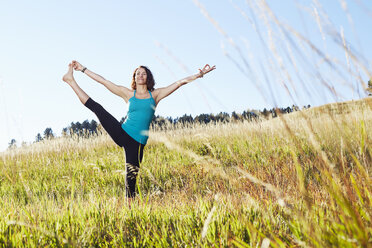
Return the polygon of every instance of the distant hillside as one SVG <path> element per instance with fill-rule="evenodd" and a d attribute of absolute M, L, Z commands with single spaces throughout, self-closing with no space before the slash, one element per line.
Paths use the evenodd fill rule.
<path fill-rule="evenodd" d="M 372 97 L 369 97 L 358 100 L 356 100 L 341 102 L 326 104 L 321 106 L 315 107 L 305 110 L 305 112 L 312 113 L 318 113 L 339 114 L 345 114 L 362 109 L 367 108 L 372 109 Z"/>

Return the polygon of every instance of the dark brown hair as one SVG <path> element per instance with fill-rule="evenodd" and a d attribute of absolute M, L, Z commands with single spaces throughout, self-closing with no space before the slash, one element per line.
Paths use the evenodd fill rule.
<path fill-rule="evenodd" d="M 136 90 L 136 86 L 135 77 L 136 71 L 140 68 L 141 68 L 145 69 L 147 76 L 146 85 L 147 83 L 147 89 L 151 91 L 155 90 L 154 89 L 155 81 L 151 72 L 146 66 L 145 66 L 142 65 L 135 69 L 135 70 L 133 74 L 131 85 L 131 88 L 134 90 Z"/>

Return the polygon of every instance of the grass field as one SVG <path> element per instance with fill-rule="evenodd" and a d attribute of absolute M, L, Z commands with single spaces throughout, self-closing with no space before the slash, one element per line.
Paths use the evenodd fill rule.
<path fill-rule="evenodd" d="M 172 130 L 151 132 L 138 180 L 139 195 L 130 207 L 124 199 L 125 155 L 105 134 L 87 139 L 77 138 L 59 138 L 8 151 L 0 156 L 0 247 L 59 247 L 63 246 L 94 247 L 118 246 L 141 247 L 363 247 L 372 246 L 372 185 L 371 175 L 372 167 L 372 99 L 323 106 L 281 116 L 277 118 L 255 122 L 242 122 L 212 125 L 196 125 Z"/>

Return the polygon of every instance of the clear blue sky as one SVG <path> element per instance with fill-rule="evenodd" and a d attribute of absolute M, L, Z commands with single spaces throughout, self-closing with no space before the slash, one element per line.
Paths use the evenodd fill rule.
<path fill-rule="evenodd" d="M 128 1 L 110 0 L 70 1 L 42 0 L 30 1 L 20 0 L 10 1 L 0 0 L 0 151 L 5 149 L 13 137 L 20 145 L 21 141 L 31 142 L 49 126 L 59 136 L 63 127 L 67 127 L 72 122 L 96 119 L 94 115 L 80 103 L 74 93 L 61 79 L 70 61 L 76 59 L 93 71 L 118 84 L 129 86 L 133 70 L 139 65 L 146 65 L 152 70 L 158 87 L 165 86 L 192 73 L 207 63 L 217 65 L 217 70 L 203 78 L 185 86 L 160 103 L 156 111 L 157 115 L 177 117 L 185 114 L 216 113 L 268 108 L 275 106 L 284 107 L 294 104 L 301 106 L 309 104 L 315 106 L 330 102 L 357 99 L 365 96 L 359 84 L 346 67 L 332 68 L 313 51 L 297 40 L 290 53 L 285 49 L 294 44 L 282 42 L 285 36 L 272 22 L 265 24 L 265 17 L 259 14 L 262 6 L 256 3 L 263 1 L 243 0 L 199 1 L 218 24 L 239 48 L 250 69 L 246 67 L 238 52 L 230 42 L 202 12 L 193 0 Z M 291 26 L 308 39 L 333 61 L 338 61 L 348 66 L 344 51 L 332 39 L 332 26 L 339 32 L 342 28 L 351 48 L 365 58 L 363 65 L 370 71 L 372 38 L 370 30 L 372 19 L 372 1 L 360 0 L 331 1 L 325 0 L 272 0 L 267 2 L 279 19 Z M 125 115 L 126 103 L 80 72 L 76 72 L 75 77 L 80 86 L 94 99 L 99 102 L 119 120 Z M 350 71 L 359 72 L 363 81 L 368 78 L 360 66 L 350 63 Z M 331 95 L 319 78 L 317 72 L 337 93 Z M 343 11 L 341 2 L 346 2 L 348 12 Z M 246 72 L 241 71 L 230 58 L 237 62 Z M 268 49 L 270 38 L 275 50 Z M 285 87 L 294 97 L 288 97 Z M 351 23 L 348 18 L 347 12 L 353 18 Z M 260 40 L 259 32 L 262 36 L 265 44 Z M 294 66 L 291 57 L 297 61 Z M 287 70 L 281 70 L 280 63 Z M 241 11 L 248 15 L 246 19 Z"/>

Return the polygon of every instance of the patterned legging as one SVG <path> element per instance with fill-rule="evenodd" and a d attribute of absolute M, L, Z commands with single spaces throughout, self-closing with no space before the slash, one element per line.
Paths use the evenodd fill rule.
<path fill-rule="evenodd" d="M 142 162 L 144 145 L 138 142 L 131 137 L 123 130 L 119 121 L 118 121 L 99 104 L 92 99 L 90 97 L 85 104 L 85 106 L 95 113 L 103 127 L 107 132 L 116 144 L 124 148 L 126 157 L 126 167 L 127 171 L 126 180 L 126 195 L 131 198 L 135 196 L 136 180 L 139 169 L 140 164 L 141 160 Z"/>

